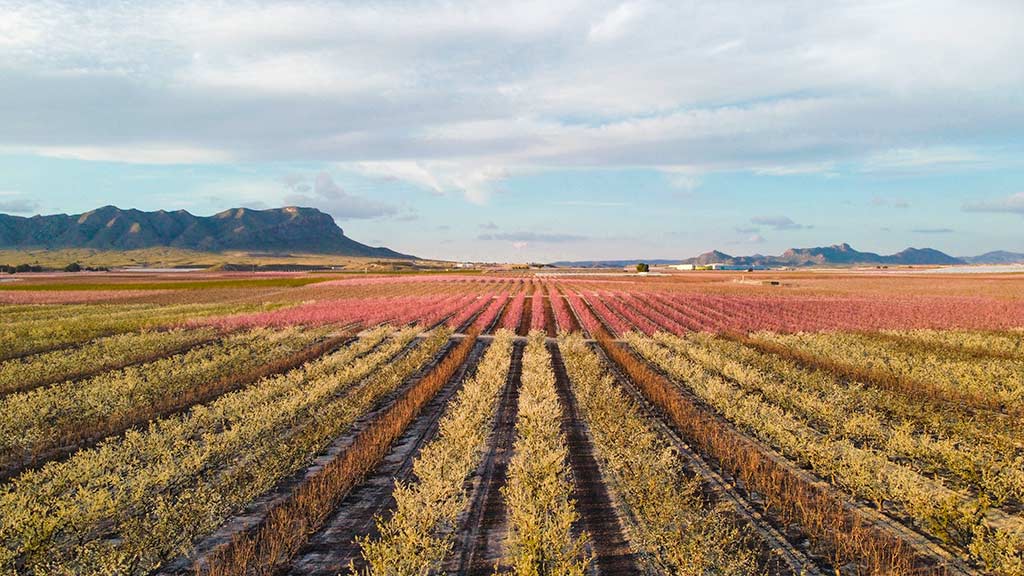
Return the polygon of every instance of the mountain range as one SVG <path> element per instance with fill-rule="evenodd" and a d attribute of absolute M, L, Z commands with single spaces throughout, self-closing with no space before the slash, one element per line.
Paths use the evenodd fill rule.
<path fill-rule="evenodd" d="M 382 247 L 372 247 L 348 238 L 332 217 L 314 208 L 290 207 L 262 210 L 234 208 L 206 217 L 194 215 L 184 210 L 150 212 L 106 206 L 85 213 L 22 217 L 0 214 L 0 249 L 36 249 L 89 248 L 99 250 L 128 250 L 159 247 L 171 247 L 207 252 L 235 251 L 288 252 L 383 258 L 416 258 Z"/>
<path fill-rule="evenodd" d="M 556 262 L 555 266 L 600 267 L 622 267 L 641 262 L 658 265 L 679 264 L 691 264 L 698 265 L 721 264 L 744 266 L 787 267 L 874 265 L 935 265 L 1024 263 L 1024 254 L 1001 251 L 996 251 L 972 257 L 955 257 L 931 248 L 908 248 L 895 254 L 887 255 L 858 251 L 846 243 L 824 247 L 802 248 L 792 248 L 777 256 L 756 254 L 751 256 L 734 256 L 715 250 L 690 258 L 678 260 L 623 260 Z"/>

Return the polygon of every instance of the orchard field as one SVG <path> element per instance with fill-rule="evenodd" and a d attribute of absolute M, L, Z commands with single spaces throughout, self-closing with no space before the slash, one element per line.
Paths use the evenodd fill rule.
<path fill-rule="evenodd" d="M 619 574 L 1024 575 L 1024 275 L 941 275 L 852 272 L 683 273 L 670 275 L 509 273 L 404 275 L 187 273 L 50 275 L 0 286 L 0 574 L 192 574 L 204 576 L 298 574 Z"/>

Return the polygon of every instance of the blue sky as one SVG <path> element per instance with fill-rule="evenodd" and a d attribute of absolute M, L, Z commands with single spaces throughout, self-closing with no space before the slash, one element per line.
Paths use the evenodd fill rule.
<path fill-rule="evenodd" d="M 1024 250 L 1024 67 L 1020 66 L 1024 4 L 1015 1 L 743 2 L 523 2 L 498 12 L 488 2 L 147 2 L 0 2 L 0 213 L 76 213 L 107 204 L 144 209 L 186 209 L 202 215 L 237 206 L 309 205 L 328 211 L 354 239 L 430 257 L 482 260 L 537 260 L 688 256 L 715 248 L 732 253 L 778 253 L 787 247 L 849 242 L 862 250 L 893 252 L 908 246 L 932 246 L 960 256 L 998 249 Z"/>

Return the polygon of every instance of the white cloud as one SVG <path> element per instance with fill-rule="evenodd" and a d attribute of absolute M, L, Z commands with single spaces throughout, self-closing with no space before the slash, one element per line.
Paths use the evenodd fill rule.
<path fill-rule="evenodd" d="M 836 169 L 835 162 L 822 162 L 803 164 L 794 164 L 760 167 L 753 170 L 755 174 L 770 176 L 784 176 L 810 174 L 835 174 Z"/>
<path fill-rule="evenodd" d="M 586 241 L 588 237 L 580 235 L 563 233 L 553 233 L 526 231 L 517 231 L 519 232 L 501 233 L 485 233 L 478 236 L 478 240 L 489 241 L 505 241 L 531 243 L 565 243 Z"/>
<path fill-rule="evenodd" d="M 367 3 L 165 0 L 143 3 L 24 2 L 8 1 L 0 12 L 0 126 L 0 149 L 47 156 L 140 163 L 190 163 L 290 160 L 321 161 L 408 182 L 437 194 L 460 193 L 473 202 L 486 202 L 509 174 L 556 168 L 649 168 L 663 171 L 677 189 L 693 191 L 703 174 L 731 169 L 775 176 L 831 172 L 837 165 L 871 172 L 970 169 L 1017 161 L 1012 153 L 994 155 L 989 148 L 1024 130 L 1024 116 L 1014 95 L 1024 91 L 1023 36 L 1024 4 L 1012 0 L 968 3 L 949 0 L 823 4 L 804 0 L 782 3 L 571 0 L 566 2 L 517 1 L 499 10 L 482 0 Z"/>
<path fill-rule="evenodd" d="M 898 171 L 911 171 L 929 168 L 942 167 L 966 167 L 983 165 L 992 159 L 979 152 L 971 149 L 949 146 L 936 146 L 921 148 L 903 148 L 887 150 L 870 155 L 864 162 L 863 170 L 867 172 Z"/>
<path fill-rule="evenodd" d="M 1024 215 L 1024 192 L 1019 192 L 1003 198 L 969 203 L 964 205 L 963 210 L 969 212 L 1015 213 Z"/>
<path fill-rule="evenodd" d="M 811 226 L 800 224 L 785 216 L 759 216 L 750 219 L 752 224 L 759 225 L 768 226 L 777 231 L 792 230 L 797 230 L 811 228 Z"/>
<path fill-rule="evenodd" d="M 700 176 L 693 169 L 684 167 L 661 167 L 660 170 L 665 176 L 672 187 L 687 193 L 692 192 L 700 187 L 701 181 Z"/>
<path fill-rule="evenodd" d="M 284 200 L 287 204 L 318 208 L 330 214 L 339 220 L 358 219 L 366 219 L 398 215 L 399 209 L 395 206 L 349 193 L 336 183 L 328 173 L 320 172 L 315 177 L 311 188 L 302 180 L 292 179 L 292 187 L 293 193 L 286 196 Z"/>
<path fill-rule="evenodd" d="M 610 201 L 572 200 L 568 200 L 564 201 L 559 201 L 551 202 L 552 205 L 561 206 L 584 207 L 622 207 L 631 206 L 631 203 L 624 202 Z"/>
<path fill-rule="evenodd" d="M 27 214 L 35 212 L 39 209 L 39 204 L 34 200 L 16 191 L 0 190 L 0 213 Z"/>
<path fill-rule="evenodd" d="M 211 148 L 199 148 L 186 145 L 169 145 L 157 143 L 147 143 L 137 146 L 33 146 L 23 150 L 41 156 L 55 158 L 136 164 L 166 165 L 183 164 L 209 164 L 231 162 L 234 158 L 231 152 L 227 150 Z M 14 146 L 0 146 L 0 150 L 15 151 L 20 150 Z"/>
<path fill-rule="evenodd" d="M 476 165 L 469 161 L 453 162 L 431 162 L 397 161 L 395 162 L 362 162 L 350 165 L 339 165 L 344 169 L 350 169 L 367 175 L 404 181 L 436 194 L 460 193 L 472 203 L 485 204 L 498 184 L 509 176 L 509 168 L 499 165 Z"/>
<path fill-rule="evenodd" d="M 606 41 L 615 39 L 623 35 L 628 27 L 643 11 L 643 5 L 637 2 L 626 2 L 617 6 L 606 14 L 598 21 L 590 27 L 588 38 L 592 41 Z"/>

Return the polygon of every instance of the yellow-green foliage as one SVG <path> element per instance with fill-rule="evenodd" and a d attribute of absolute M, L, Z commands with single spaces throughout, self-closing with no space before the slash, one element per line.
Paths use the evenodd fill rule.
<path fill-rule="evenodd" d="M 926 477 L 904 464 L 891 461 L 882 452 L 858 446 L 849 440 L 819 433 L 782 408 L 767 401 L 759 394 L 748 393 L 694 361 L 688 355 L 675 353 L 647 337 L 630 333 L 624 337 L 640 354 L 688 386 L 695 394 L 730 420 L 793 459 L 807 465 L 818 474 L 845 488 L 858 497 L 875 503 L 880 507 L 885 500 L 895 502 L 927 532 L 946 542 L 962 549 L 968 548 L 979 525 L 985 522 L 987 499 L 974 498 L 946 487 L 941 480 Z M 1007 517 L 998 530 L 1001 535 L 1016 533 L 1024 523 L 1017 517 Z M 1024 551 L 1021 541 L 1015 553 L 1012 548 L 1004 552 L 1011 557 L 1020 556 Z M 1014 572 L 996 570 L 1002 575 Z M 1001 541 L 1013 542 L 1008 536 Z"/>
<path fill-rule="evenodd" d="M 883 333 L 926 345 L 937 345 L 962 350 L 968 353 L 990 354 L 994 353 L 1024 358 L 1024 331 L 1019 330 L 999 332 L 986 331 L 946 330 L 923 330 L 899 330 L 887 331 Z"/>
<path fill-rule="evenodd" d="M 756 338 L 773 341 L 827 358 L 891 374 L 897 378 L 940 386 L 959 392 L 993 398 L 1006 405 L 1019 405 L 1024 402 L 1024 358 L 1013 360 L 1002 358 L 974 358 L 952 354 L 946 350 L 929 352 L 919 348 L 907 349 L 899 343 L 877 339 L 867 335 L 837 332 L 833 333 L 793 334 L 757 333 Z"/>
<path fill-rule="evenodd" d="M 24 354 L 85 341 L 102 336 L 154 327 L 173 325 L 197 318 L 214 315 L 242 313 L 267 308 L 278 307 L 282 304 L 267 306 L 248 304 L 210 304 L 205 303 L 167 306 L 150 304 L 142 305 L 98 305 L 59 307 L 47 307 L 42 314 L 28 314 L 27 318 L 19 320 L 8 320 L 0 334 L 0 361 Z"/>
<path fill-rule="evenodd" d="M 0 463 L 8 464 L 25 453 L 35 453 L 60 444 L 63 435 L 96 420 L 117 421 L 166 397 L 187 392 L 189 388 L 212 382 L 253 366 L 281 359 L 299 351 L 326 333 L 327 329 L 307 330 L 290 328 L 285 330 L 259 329 L 231 336 L 223 341 L 195 348 L 185 353 L 103 374 L 81 381 L 71 381 L 50 387 L 12 394 L 0 399 L 0 413 L 5 415 L 0 421 Z"/>
<path fill-rule="evenodd" d="M 79 574 L 146 574 L 159 561 L 188 548 L 194 540 L 216 528 L 228 516 L 283 477 L 298 470 L 365 412 L 439 352 L 450 332 L 440 329 L 396 362 L 393 356 L 414 339 L 419 329 L 409 328 L 380 344 L 389 330 L 379 329 L 346 348 L 283 375 L 272 377 L 179 416 L 155 421 L 146 431 L 134 432 L 35 471 L 24 473 L 0 493 L 0 571 L 9 570 L 18 562 L 36 573 Z"/>
<path fill-rule="evenodd" d="M 509 533 L 506 542 L 506 562 L 520 575 L 532 576 L 551 575 L 583 575 L 589 562 L 584 553 L 585 534 L 579 538 L 573 536 L 571 528 L 578 515 L 571 497 L 572 487 L 567 466 L 568 453 L 564 436 L 560 430 L 561 412 L 555 388 L 555 380 L 543 332 L 532 331 L 524 354 L 522 378 L 513 455 L 509 465 L 507 484 L 502 490 L 506 500 L 509 518 Z"/>
<path fill-rule="evenodd" d="M 34 355 L 19 359 L 0 362 L 0 394 L 19 389 L 29 389 L 39 384 L 65 380 L 68 374 L 96 372 L 107 368 L 121 366 L 202 342 L 213 337 L 216 332 L 211 328 L 176 330 L 162 332 L 148 331 L 116 335 L 96 340 L 77 348 Z"/>
<path fill-rule="evenodd" d="M 614 382 L 595 353 L 589 349 L 579 333 L 560 336 L 560 346 L 572 384 L 595 445 L 603 476 L 627 511 L 629 540 L 655 572 L 697 576 L 708 574 L 741 575 L 757 573 L 756 551 L 751 547 L 753 543 L 723 512 L 705 507 L 698 495 L 699 480 L 685 476 L 678 456 L 666 440 L 653 429 L 645 416 Z"/>
<path fill-rule="evenodd" d="M 362 553 L 371 574 L 396 576 L 425 574 L 435 572 L 453 545 L 453 532 L 457 517 L 469 500 L 463 482 L 476 468 L 492 426 L 498 399 L 508 375 L 514 334 L 507 330 L 499 330 L 472 378 L 468 379 L 441 419 L 438 436 L 425 447 L 414 463 L 415 483 L 397 483 L 394 493 L 397 509 L 387 521 L 378 519 L 379 538 L 360 539 Z"/>
<path fill-rule="evenodd" d="M 735 342 L 703 334 L 685 338 L 659 333 L 654 336 L 662 344 L 731 379 L 748 391 L 755 392 L 816 428 L 836 437 L 845 438 L 881 451 L 892 459 L 911 462 L 919 472 L 951 475 L 956 484 L 983 492 L 997 506 L 1011 498 L 1024 499 L 1024 456 L 1015 454 L 1010 438 L 994 441 L 991 434 L 979 434 L 979 420 L 958 418 L 947 410 L 928 419 L 923 419 L 926 408 L 916 401 L 901 411 L 893 411 L 897 398 L 882 399 L 870 389 L 842 384 L 831 374 L 801 369 L 775 356 L 763 354 Z"/>

